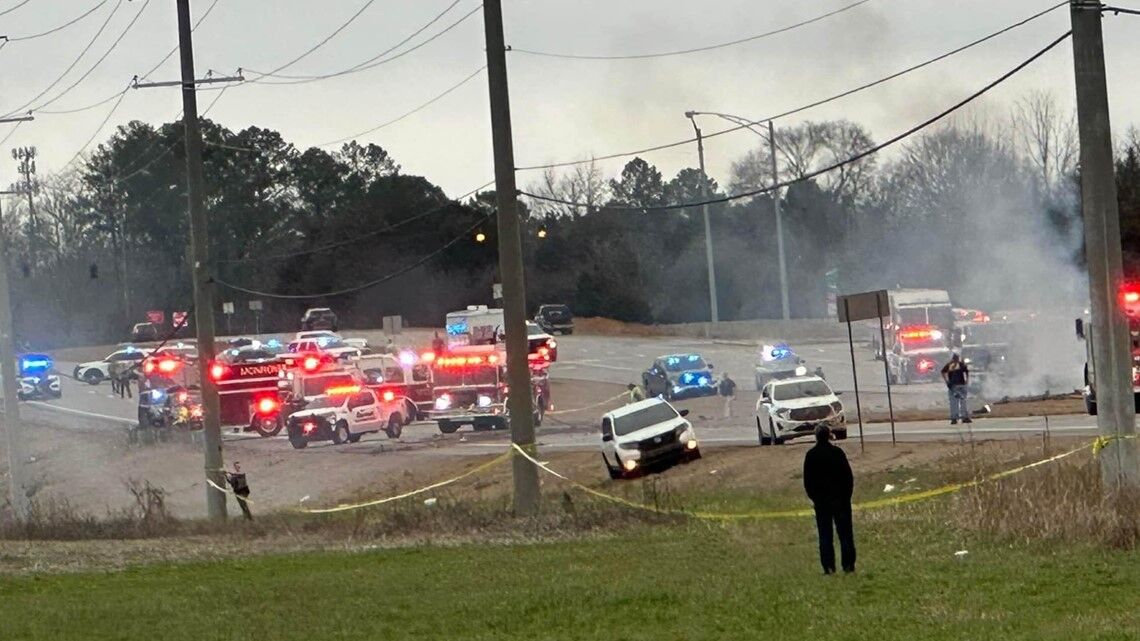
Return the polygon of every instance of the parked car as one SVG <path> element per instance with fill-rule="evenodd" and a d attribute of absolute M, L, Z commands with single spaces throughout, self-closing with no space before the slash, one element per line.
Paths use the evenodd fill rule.
<path fill-rule="evenodd" d="M 789 440 L 813 436 L 816 425 L 823 424 L 828 426 L 837 440 L 848 438 L 844 408 L 837 395 L 823 379 L 817 376 L 802 376 L 794 378 L 770 381 L 762 388 L 755 412 L 760 445 L 782 444 Z"/>
<path fill-rule="evenodd" d="M 633 475 L 656 463 L 669 462 L 687 462 L 700 458 L 699 444 L 692 425 L 686 418 L 688 410 L 677 411 L 669 402 L 659 398 L 651 398 L 621 407 L 603 415 L 601 423 L 601 439 L 602 459 L 611 479 L 617 479 Z"/>
<path fill-rule="evenodd" d="M 572 334 L 574 329 L 573 316 L 568 306 L 561 304 L 546 304 L 539 307 L 536 313 L 534 320 L 545 331 L 552 334 L 556 332 L 566 335 Z"/>
<path fill-rule="evenodd" d="M 130 341 L 135 342 L 152 342 L 160 340 L 160 331 L 156 324 L 149 322 L 135 324 L 132 328 Z"/>
<path fill-rule="evenodd" d="M 334 332 L 338 331 L 338 320 L 336 314 L 329 308 L 310 308 L 304 314 L 301 321 L 301 330 L 319 330 L 323 329 L 330 330 Z"/>
<path fill-rule="evenodd" d="M 110 364 L 122 362 L 129 364 L 138 364 L 148 355 L 150 350 L 141 349 L 133 346 L 127 346 L 110 354 L 103 359 L 79 364 L 75 368 L 73 372 L 73 379 L 81 380 L 95 386 L 110 377 Z"/>

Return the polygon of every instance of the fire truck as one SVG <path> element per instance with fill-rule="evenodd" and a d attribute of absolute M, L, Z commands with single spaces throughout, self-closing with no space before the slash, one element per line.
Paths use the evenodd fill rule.
<path fill-rule="evenodd" d="M 891 383 L 906 385 L 917 382 L 929 382 L 940 378 L 942 365 L 950 359 L 947 334 L 940 327 L 932 325 L 914 325 L 901 327 L 887 337 L 892 346 L 885 354 Z"/>
<path fill-rule="evenodd" d="M 446 343 L 448 349 L 473 345 L 502 345 L 505 341 L 505 325 L 503 309 L 490 309 L 483 305 L 473 305 L 464 310 L 449 312 L 445 318 Z M 557 361 L 557 341 L 536 322 L 525 321 L 529 354 L 538 354 L 538 360 Z"/>
<path fill-rule="evenodd" d="M 152 354 L 143 359 L 139 367 L 138 382 L 138 422 L 140 428 L 169 428 L 182 424 L 192 429 L 200 428 L 202 416 L 200 385 L 197 366 L 197 359 L 185 354 L 165 353 L 160 355 Z"/>
<path fill-rule="evenodd" d="M 888 303 L 888 316 L 885 320 L 885 346 L 880 344 L 880 336 L 877 326 L 872 333 L 871 342 L 876 358 L 883 358 L 894 349 L 896 340 L 905 329 L 919 327 L 930 327 L 940 330 L 947 338 L 952 333 L 955 317 L 955 312 L 951 305 L 949 294 L 946 290 L 922 289 L 896 289 L 887 291 Z"/>
<path fill-rule="evenodd" d="M 226 352 L 223 355 L 210 364 L 209 375 L 218 390 L 220 409 L 220 421 L 222 426 L 240 426 L 249 431 L 255 431 L 263 437 L 274 436 L 280 432 L 282 426 L 280 414 L 281 405 L 278 385 L 283 362 L 276 358 L 234 361 L 227 360 Z"/>
<path fill-rule="evenodd" d="M 1132 380 L 1135 408 L 1140 413 L 1140 283 L 1125 284 L 1120 293 L 1120 306 L 1127 318 L 1132 359 Z M 1084 366 L 1084 381 L 1083 396 L 1087 413 L 1091 415 L 1097 415 L 1096 362 L 1092 341 L 1092 327 L 1090 322 L 1083 318 L 1077 318 L 1076 323 L 1076 333 L 1078 338 L 1086 343 L 1086 362 Z"/>
<path fill-rule="evenodd" d="M 507 382 L 506 353 L 494 346 L 453 347 L 446 355 L 437 356 L 432 365 L 433 387 L 433 405 L 427 413 L 429 419 L 437 423 L 441 432 L 447 434 L 453 433 L 464 425 L 471 425 L 474 430 L 507 429 L 509 422 L 507 399 L 510 391 Z M 528 354 L 530 369 L 535 426 L 540 426 L 551 400 L 548 372 L 550 361 L 549 355 Z"/>
<path fill-rule="evenodd" d="M 389 394 L 403 401 L 404 405 L 403 417 L 406 424 L 424 417 L 433 405 L 431 364 L 435 358 L 434 352 L 426 352 L 420 355 L 405 350 L 398 355 L 386 354 L 375 354 L 362 356 L 353 363 L 359 369 L 365 385 L 376 392 L 379 397 L 383 399 Z"/>

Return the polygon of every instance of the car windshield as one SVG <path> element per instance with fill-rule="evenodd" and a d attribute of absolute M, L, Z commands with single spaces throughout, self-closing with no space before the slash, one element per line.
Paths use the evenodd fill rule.
<path fill-rule="evenodd" d="M 333 397 L 322 395 L 309 399 L 303 409 L 327 409 L 339 407 L 346 397 L 342 396 L 335 396 Z"/>
<path fill-rule="evenodd" d="M 552 305 L 550 306 L 544 306 L 540 313 L 544 315 L 561 316 L 570 314 L 570 311 L 568 307 L 564 305 Z"/>
<path fill-rule="evenodd" d="M 644 428 L 676 419 L 679 415 L 673 407 L 664 402 L 659 402 L 614 419 L 614 430 L 617 435 L 626 435 Z"/>
<path fill-rule="evenodd" d="M 439 367 L 434 369 L 433 376 L 434 385 L 438 386 L 491 385 L 497 384 L 497 367 Z"/>
<path fill-rule="evenodd" d="M 527 322 L 527 328 L 528 336 L 533 336 L 545 334 L 545 332 L 540 326 L 535 323 Z"/>
<path fill-rule="evenodd" d="M 832 392 L 826 383 L 821 380 L 807 380 L 782 384 L 774 386 L 772 392 L 774 400 L 792 400 L 796 399 L 818 397 L 831 395 Z"/>
<path fill-rule="evenodd" d="M 666 370 L 672 372 L 677 372 L 689 370 L 700 370 L 707 369 L 707 365 L 700 355 L 692 354 L 688 355 L 682 355 L 665 357 L 663 360 Z"/>

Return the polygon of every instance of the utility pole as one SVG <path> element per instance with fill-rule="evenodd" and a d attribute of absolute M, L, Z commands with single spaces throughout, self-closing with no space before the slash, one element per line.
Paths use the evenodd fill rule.
<path fill-rule="evenodd" d="M 705 241 L 710 312 L 711 322 L 715 323 L 719 322 L 715 270 L 708 203 L 703 202 L 702 207 Z M 701 191 L 702 201 L 709 200 L 708 181 L 705 164 L 702 133 L 695 121 L 696 112 L 688 110 L 685 114 L 691 122 L 695 131 L 698 148 L 699 165 L 702 179 Z"/>
<path fill-rule="evenodd" d="M 499 266 L 502 285 L 509 391 L 508 407 L 512 442 L 533 455 L 535 451 L 531 375 L 528 360 L 528 346 L 525 322 L 525 292 L 520 231 L 519 226 L 508 85 L 501 0 L 484 0 L 483 7 L 495 173 L 499 246 Z M 538 469 L 523 457 L 514 456 L 512 462 L 514 484 L 513 505 L 516 515 L 534 515 L 539 507 Z"/>
<path fill-rule="evenodd" d="M 22 428 L 20 418 L 13 324 L 8 273 L 8 240 L 2 224 L 3 219 L 0 211 L 0 378 L 2 378 L 4 419 L 9 473 L 9 498 L 16 520 L 23 521 L 28 517 L 30 509 L 23 471 L 23 467 L 27 459 L 23 451 Z M 17 195 L 18 191 L 0 191 L 0 196 Z"/>
<path fill-rule="evenodd" d="M 189 0 L 177 0 L 177 11 L 186 152 L 191 265 L 193 283 L 199 371 L 203 401 L 204 437 L 204 458 L 206 479 L 218 487 L 206 486 L 208 515 L 212 519 L 226 519 L 226 494 L 220 488 L 224 488 L 226 483 L 223 463 L 219 400 L 216 388 L 209 376 L 210 365 L 215 356 L 213 286 L 208 267 L 208 245 L 207 222 L 204 201 L 204 183 L 201 152 L 202 142 L 198 116 Z"/>
<path fill-rule="evenodd" d="M 1112 439 L 1099 456 L 1105 486 L 1140 486 L 1140 471 L 1137 459 L 1131 347 L 1128 324 L 1118 299 L 1123 283 L 1122 254 L 1104 59 L 1100 2 L 1072 0 L 1070 4 L 1080 151 L 1082 213 L 1083 217 L 1086 260 L 1089 273 L 1093 356 L 1097 371 L 1098 429 L 1101 435 Z"/>
<path fill-rule="evenodd" d="M 775 217 L 778 255 L 782 313 L 783 320 L 790 320 L 789 294 L 788 290 L 787 273 L 779 189 L 775 187 L 771 193 Z M 773 185 L 779 184 L 774 127 L 773 121 L 768 121 L 768 137 Z"/>

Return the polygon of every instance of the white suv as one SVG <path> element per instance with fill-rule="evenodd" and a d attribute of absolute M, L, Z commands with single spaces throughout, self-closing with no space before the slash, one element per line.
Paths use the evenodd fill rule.
<path fill-rule="evenodd" d="M 684 417 L 688 415 L 688 410 L 677 411 L 671 404 L 660 398 L 652 398 L 624 406 L 602 416 L 601 429 L 602 458 L 612 480 L 631 475 L 655 463 L 667 461 L 686 462 L 700 458 L 699 445 L 692 426 Z"/>
<path fill-rule="evenodd" d="M 139 364 L 152 350 L 128 346 L 110 354 L 102 360 L 88 362 L 77 365 L 73 372 L 73 379 L 81 380 L 95 386 L 110 377 L 110 368 L 112 363 L 124 362 L 128 364 Z"/>
<path fill-rule="evenodd" d="M 813 436 L 815 425 L 822 424 L 827 425 L 836 439 L 846 439 L 847 431 L 844 409 L 837 395 L 822 378 L 815 376 L 801 376 L 788 379 L 771 381 L 764 386 L 756 406 L 756 421 L 761 445 L 781 444 L 790 439 Z"/>

